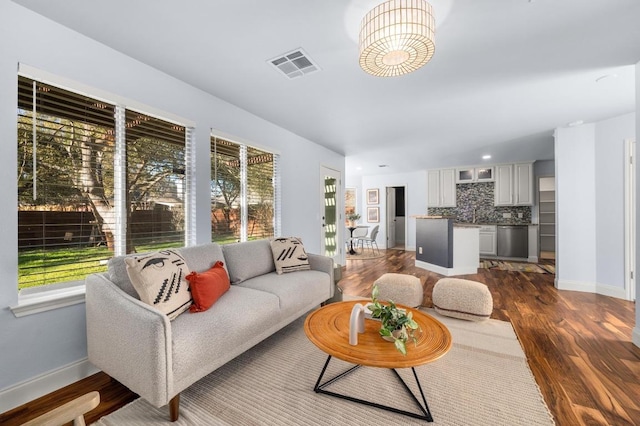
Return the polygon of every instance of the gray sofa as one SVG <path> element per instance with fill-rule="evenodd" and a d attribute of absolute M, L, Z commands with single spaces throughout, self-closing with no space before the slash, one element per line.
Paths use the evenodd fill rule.
<path fill-rule="evenodd" d="M 86 307 L 88 354 L 90 362 L 157 407 L 169 404 L 171 421 L 178 420 L 179 393 L 195 382 L 250 348 L 333 296 L 333 260 L 323 256 L 308 254 L 311 270 L 294 272 L 280 275 L 276 273 L 269 241 L 260 240 L 226 245 L 209 244 L 179 249 L 191 271 L 201 272 L 207 270 L 218 260 L 223 261 L 233 285 L 208 311 L 197 313 L 185 312 L 172 321 L 165 315 L 140 300 L 128 277 L 123 257 L 115 257 L 109 263 L 107 272 L 89 275 L 86 280 Z"/>

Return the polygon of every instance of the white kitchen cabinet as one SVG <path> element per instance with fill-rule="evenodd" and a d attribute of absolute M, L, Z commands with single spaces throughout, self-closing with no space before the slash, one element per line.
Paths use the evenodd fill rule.
<path fill-rule="evenodd" d="M 439 170 L 428 170 L 427 178 L 428 182 L 427 207 L 456 207 L 456 180 L 455 169 L 441 169 Z"/>
<path fill-rule="evenodd" d="M 533 205 L 533 163 L 519 163 L 517 164 L 500 165 L 496 166 L 496 170 L 494 194 L 494 204 L 497 206 L 504 206 Z"/>
<path fill-rule="evenodd" d="M 494 167 L 476 167 L 475 169 L 475 173 L 476 181 L 479 182 L 493 182 L 494 180 Z"/>
<path fill-rule="evenodd" d="M 476 179 L 475 174 L 475 170 L 472 166 L 471 168 L 460 168 L 456 169 L 456 183 L 468 183 L 475 182 Z"/>
<path fill-rule="evenodd" d="M 514 205 L 533 205 L 533 164 L 531 163 L 514 164 Z"/>
<path fill-rule="evenodd" d="M 497 256 L 497 229 L 496 225 L 481 225 L 479 232 L 479 251 L 480 255 L 484 255 Z"/>
<path fill-rule="evenodd" d="M 500 165 L 496 166 L 494 195 L 495 197 L 495 206 L 513 205 L 513 165 L 509 164 L 510 165 Z"/>

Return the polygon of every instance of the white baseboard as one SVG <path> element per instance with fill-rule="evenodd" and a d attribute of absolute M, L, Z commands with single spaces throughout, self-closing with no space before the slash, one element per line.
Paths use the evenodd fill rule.
<path fill-rule="evenodd" d="M 640 347 L 640 325 L 638 325 L 633 329 L 632 334 L 632 341 L 635 346 Z"/>
<path fill-rule="evenodd" d="M 596 293 L 596 283 L 587 282 L 573 281 L 569 280 L 557 279 L 556 288 L 559 290 L 580 291 L 581 292 Z"/>
<path fill-rule="evenodd" d="M 539 261 L 539 260 L 538 256 L 529 256 L 527 259 L 528 262 L 531 263 L 538 263 Z"/>
<path fill-rule="evenodd" d="M 604 284 L 566 280 L 556 279 L 556 288 L 559 290 L 564 290 L 585 292 L 597 294 L 626 300 L 626 292 L 624 288 L 612 286 Z"/>
<path fill-rule="evenodd" d="M 37 376 L 0 391 L 0 413 L 3 413 L 75 382 L 101 371 L 89 362 L 87 358 L 83 359 Z"/>
<path fill-rule="evenodd" d="M 599 294 L 625 300 L 628 300 L 625 288 L 596 283 L 596 293 Z"/>
<path fill-rule="evenodd" d="M 467 275 L 472 274 L 476 274 L 478 268 L 468 267 L 448 268 L 440 266 L 417 260 L 415 262 L 415 266 L 424 269 L 446 276 Z"/>

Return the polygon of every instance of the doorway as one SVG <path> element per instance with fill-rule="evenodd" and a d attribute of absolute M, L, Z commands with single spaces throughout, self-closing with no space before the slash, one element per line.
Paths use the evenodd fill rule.
<path fill-rule="evenodd" d="M 538 181 L 538 186 L 539 192 L 538 196 L 539 204 L 539 243 L 540 259 L 555 259 L 556 251 L 556 234 L 555 181 L 555 177 L 540 177 Z"/>
<path fill-rule="evenodd" d="M 321 212 L 322 217 L 321 240 L 321 251 L 325 256 L 333 258 L 334 262 L 337 264 L 341 263 L 341 258 L 342 254 L 340 248 L 340 231 L 342 227 L 341 200 L 342 200 L 341 187 L 341 174 L 339 171 L 322 166 L 321 168 L 322 202 Z"/>
<path fill-rule="evenodd" d="M 406 246 L 406 190 L 405 186 L 386 187 L 386 221 L 387 249 L 405 250 Z"/>

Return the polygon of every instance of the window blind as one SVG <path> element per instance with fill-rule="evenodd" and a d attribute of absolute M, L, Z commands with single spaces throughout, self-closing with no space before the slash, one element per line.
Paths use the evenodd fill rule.
<path fill-rule="evenodd" d="M 110 256 L 107 245 L 111 243 L 108 233 L 113 200 L 114 106 L 92 98 L 77 94 L 20 76 L 18 80 L 18 133 L 17 137 L 18 149 L 17 167 L 18 195 L 18 288 L 82 279 L 87 273 L 105 270 L 105 260 Z"/>
<path fill-rule="evenodd" d="M 186 201 L 192 192 L 193 179 L 186 179 L 187 171 L 192 170 L 193 158 L 186 152 L 193 142 L 193 131 L 177 124 L 20 76 L 18 80 L 18 154 L 17 163 L 18 197 L 18 287 L 22 288 L 83 279 L 87 274 L 106 270 L 106 261 L 114 255 L 185 245 Z"/>
<path fill-rule="evenodd" d="M 212 241 L 221 242 L 241 241 L 274 237 L 280 224 L 279 197 L 279 185 L 277 185 L 277 155 L 272 153 L 212 136 L 211 141 L 211 207 Z"/>
<path fill-rule="evenodd" d="M 271 153 L 251 147 L 247 147 L 246 163 L 247 167 L 246 175 L 247 187 L 247 238 L 250 240 L 268 238 L 274 236 L 274 157 Z"/>
<path fill-rule="evenodd" d="M 185 179 L 186 167 L 186 131 L 184 127 L 135 111 L 127 110 L 125 115 L 126 163 L 127 231 L 127 253 L 153 250 L 158 248 L 183 246 L 185 242 L 185 205 L 186 183 Z"/>
<path fill-rule="evenodd" d="M 211 219 L 212 241 L 221 243 L 239 241 L 240 239 L 241 222 L 240 218 L 241 184 L 240 161 L 240 145 L 220 138 L 211 137 Z"/>

